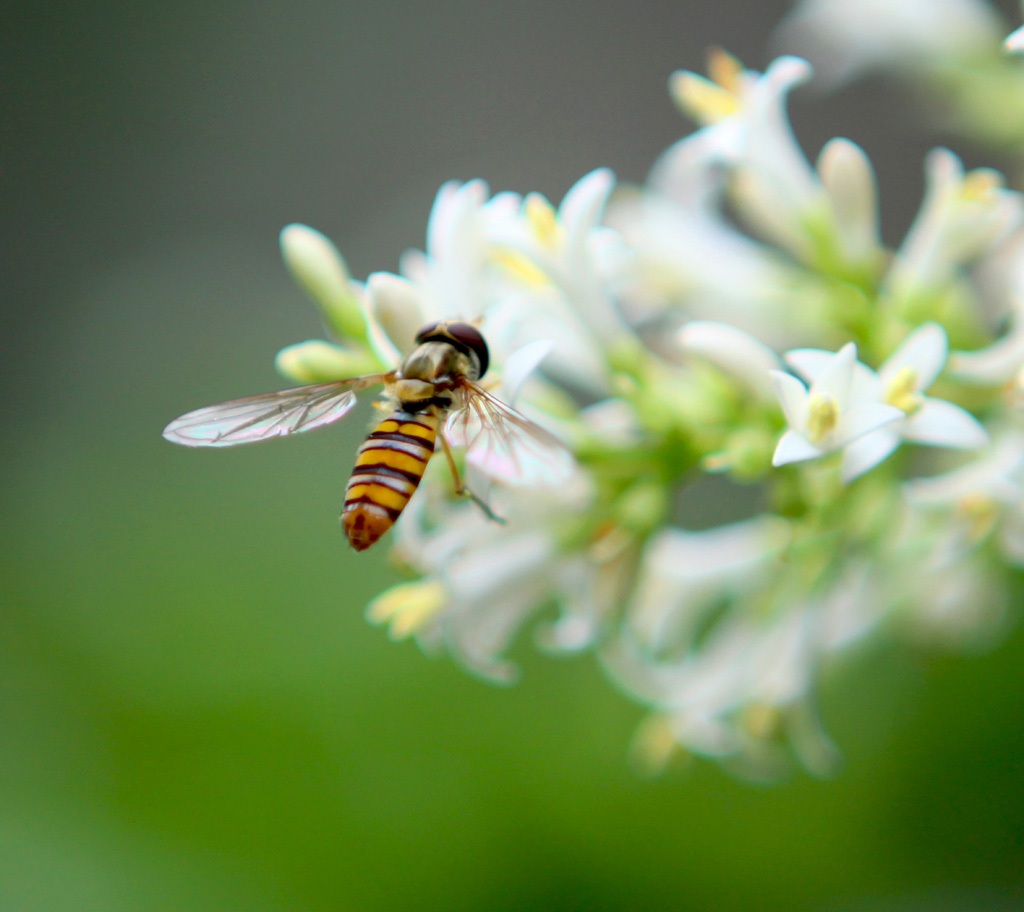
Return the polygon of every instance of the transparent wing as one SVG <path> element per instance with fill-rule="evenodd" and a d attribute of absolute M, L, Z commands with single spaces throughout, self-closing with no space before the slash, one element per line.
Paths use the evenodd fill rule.
<path fill-rule="evenodd" d="M 565 481 L 575 469 L 575 460 L 570 450 L 553 435 L 488 393 L 477 384 L 465 380 L 462 388 L 466 404 L 450 415 L 444 432 L 451 443 L 465 447 L 467 461 L 493 479 L 517 484 L 532 485 L 553 485 Z"/>
<path fill-rule="evenodd" d="M 393 379 L 393 373 L 383 373 L 341 381 L 325 383 L 229 401 L 192 411 L 172 421 L 163 431 L 164 438 L 176 444 L 194 447 L 224 447 L 245 444 L 307 431 L 330 424 L 343 418 L 355 405 L 357 391 Z"/>

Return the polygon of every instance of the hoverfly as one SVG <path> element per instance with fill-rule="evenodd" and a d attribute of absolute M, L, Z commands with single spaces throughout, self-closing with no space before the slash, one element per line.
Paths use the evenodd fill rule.
<path fill-rule="evenodd" d="M 375 426 L 359 449 L 347 490 L 341 519 L 348 541 L 357 552 L 370 547 L 393 525 L 417 489 L 439 439 L 454 480 L 456 494 L 470 497 L 491 519 L 498 519 L 487 505 L 462 483 L 449 443 L 465 446 L 468 460 L 501 468 L 504 479 L 524 481 L 554 481 L 570 472 L 573 464 L 571 454 L 558 439 L 485 390 L 479 383 L 489 366 L 488 348 L 481 333 L 469 323 L 448 321 L 425 325 L 415 336 L 416 346 L 396 370 L 234 400 L 192 411 L 172 421 L 162 432 L 167 441 L 190 447 L 224 447 L 245 444 L 312 430 L 338 421 L 351 411 L 361 390 L 383 383 L 389 414 Z"/>

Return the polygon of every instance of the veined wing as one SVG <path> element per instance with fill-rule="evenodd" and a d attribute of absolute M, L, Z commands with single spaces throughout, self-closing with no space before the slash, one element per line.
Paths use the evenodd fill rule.
<path fill-rule="evenodd" d="M 572 474 L 576 464 L 571 451 L 553 435 L 474 383 L 466 380 L 462 387 L 466 404 L 450 415 L 444 432 L 452 443 L 466 447 L 466 460 L 492 478 L 515 484 L 551 486 L 563 482 Z"/>
<path fill-rule="evenodd" d="M 245 444 L 312 430 L 340 420 L 353 408 L 358 391 L 393 378 L 393 373 L 389 372 L 340 381 L 325 383 L 234 400 L 192 411 L 172 421 L 163 431 L 163 436 L 173 443 L 194 447 L 224 447 Z"/>

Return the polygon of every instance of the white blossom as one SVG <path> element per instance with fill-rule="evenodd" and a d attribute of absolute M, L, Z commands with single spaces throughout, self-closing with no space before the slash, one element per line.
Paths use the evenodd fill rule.
<path fill-rule="evenodd" d="M 775 397 L 771 374 L 782 367 L 782 363 L 774 351 L 749 334 L 731 325 L 707 321 L 692 321 L 684 326 L 677 335 L 677 343 L 682 355 L 705 359 L 742 382 L 747 389 L 760 399 L 769 400 Z"/>
<path fill-rule="evenodd" d="M 772 372 L 776 390 L 789 426 L 779 441 L 772 462 L 777 466 L 815 458 L 845 448 L 851 443 L 883 426 L 903 418 L 902 410 L 877 400 L 853 395 L 854 368 L 857 351 L 854 343 L 848 343 L 833 355 L 828 355 L 810 389 L 792 375 L 779 371 Z"/>
<path fill-rule="evenodd" d="M 883 402 L 900 410 L 903 414 L 900 418 L 874 430 L 849 444 L 844 451 L 843 476 L 845 481 L 851 481 L 887 458 L 902 441 L 961 449 L 973 449 L 983 446 L 989 440 L 985 429 L 970 413 L 955 404 L 923 395 L 940 373 L 946 361 L 947 343 L 945 332 L 937 323 L 927 323 L 912 333 L 875 373 L 858 361 L 855 366 L 851 386 L 852 401 L 864 404 Z M 825 373 L 831 362 L 830 352 L 804 350 L 786 353 L 786 361 L 812 382 Z"/>
<path fill-rule="evenodd" d="M 932 563 L 944 566 L 954 565 L 979 543 L 994 533 L 1004 555 L 1017 566 L 1024 566 L 1024 435 L 1014 429 L 1001 433 L 989 449 L 977 459 L 947 473 L 908 482 L 906 488 L 910 507 L 929 515 L 925 522 L 933 522 L 936 514 L 944 513 L 950 521 L 942 525 L 943 535 L 932 549 Z"/>
<path fill-rule="evenodd" d="M 947 149 L 935 149 L 928 157 L 926 164 L 927 191 L 920 210 L 909 233 L 897 252 L 894 264 L 887 281 L 888 293 L 901 300 L 943 289 L 955 278 L 962 267 L 974 262 L 1024 224 L 1024 207 L 1020 194 L 1005 189 L 1000 175 L 989 169 L 979 169 L 965 174 L 960 159 Z"/>
<path fill-rule="evenodd" d="M 1024 370 L 1024 232 L 1018 231 L 1007 243 L 1000 246 L 984 263 L 978 279 L 984 283 L 985 302 L 988 306 L 983 318 L 988 326 L 1002 328 L 1002 333 L 989 344 L 974 350 L 952 351 L 950 357 L 950 372 L 958 379 L 970 384 L 1010 387 L 1010 400 L 1019 402 L 1022 388 L 1021 377 Z"/>
<path fill-rule="evenodd" d="M 1013 31 L 1004 41 L 1004 48 L 1011 53 L 1018 53 L 1024 50 L 1024 26 Z"/>
<path fill-rule="evenodd" d="M 680 106 L 706 126 L 668 151 L 657 166 L 651 180 L 655 187 L 664 184 L 683 183 L 672 177 L 688 170 L 694 157 L 735 167 L 734 190 L 738 211 L 767 237 L 802 256 L 809 256 L 808 239 L 800 227 L 808 212 L 820 202 L 820 184 L 793 135 L 785 110 L 788 93 L 811 77 L 810 65 L 796 57 L 782 57 L 773 62 L 762 75 L 743 69 L 737 61 L 721 52 L 712 57 L 712 68 L 720 82 L 712 82 L 690 72 L 674 73 L 671 83 Z"/>
<path fill-rule="evenodd" d="M 835 84 L 849 80 L 862 72 L 874 69 L 904 70 L 934 66 L 940 63 L 968 61 L 996 48 L 1002 37 L 1003 29 L 998 15 L 987 3 L 975 0 L 802 0 L 780 27 L 780 40 L 783 45 L 810 57 L 825 82 Z"/>

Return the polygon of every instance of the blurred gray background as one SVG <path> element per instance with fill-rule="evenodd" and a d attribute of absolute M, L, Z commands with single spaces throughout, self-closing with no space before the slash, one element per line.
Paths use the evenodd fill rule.
<path fill-rule="evenodd" d="M 557 201 L 578 177 L 597 166 L 610 165 L 623 181 L 640 181 L 659 151 L 690 128 L 667 99 L 666 78 L 677 67 L 702 70 L 707 47 L 718 43 L 759 69 L 770 59 L 769 38 L 786 2 L 476 3 L 63 4 L 45 2 L 8 14 L 0 41 L 4 126 L 0 151 L 7 376 L 60 383 L 63 356 L 89 336 L 94 350 L 79 354 L 84 361 L 145 357 L 122 365 L 125 373 L 174 365 L 185 378 L 212 354 L 201 339 L 214 337 L 239 360 L 230 373 L 246 389 L 243 365 L 267 365 L 268 349 L 318 329 L 311 310 L 299 311 L 276 258 L 276 232 L 292 220 L 314 225 L 336 240 L 358 278 L 376 269 L 395 269 L 400 251 L 422 243 L 426 219 L 436 188 L 447 179 L 484 177 L 494 190 L 540 191 Z M 920 158 L 930 139 L 915 136 L 902 99 L 857 87 L 843 95 L 844 103 L 798 101 L 794 116 L 812 153 L 834 134 L 851 135 L 880 163 L 890 234 L 904 229 L 921 184 Z M 103 312 L 113 325 L 91 337 Z"/>

